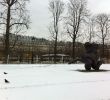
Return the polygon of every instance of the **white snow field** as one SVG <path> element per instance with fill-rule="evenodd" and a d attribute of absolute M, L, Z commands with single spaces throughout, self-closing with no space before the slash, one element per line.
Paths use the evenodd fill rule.
<path fill-rule="evenodd" d="M 31 65 L 24 65 L 20 64 L 22 65 L 0 65 L 0 100 L 110 100 L 110 65 L 104 64 L 101 66 L 101 70 L 97 72 L 96 71 L 86 72 L 84 69 L 84 65 L 82 64 L 70 64 L 72 65 L 66 64 L 60 64 L 56 65 L 52 64 L 52 65 L 47 64 Z M 4 79 L 6 79 L 11 82 L 10 83 L 6 83 L 5 84 Z M 9 74 L 4 74 L 4 72 L 6 72 Z"/>

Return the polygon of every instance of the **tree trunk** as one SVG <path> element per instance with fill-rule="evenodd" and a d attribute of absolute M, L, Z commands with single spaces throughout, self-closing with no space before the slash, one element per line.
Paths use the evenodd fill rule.
<path fill-rule="evenodd" d="M 57 38 L 58 32 L 56 35 L 54 47 L 54 63 L 56 64 L 57 52 Z"/>
<path fill-rule="evenodd" d="M 31 64 L 35 63 L 34 62 L 34 52 L 32 52 Z"/>
<path fill-rule="evenodd" d="M 8 6 L 7 14 L 7 18 L 6 22 L 7 24 L 6 25 L 6 29 L 5 42 L 5 51 L 4 49 L 5 53 L 4 55 L 5 55 L 4 63 L 8 63 L 10 50 L 9 38 L 10 30 L 10 6 Z"/>
<path fill-rule="evenodd" d="M 104 59 L 104 48 L 105 44 L 104 41 L 104 37 L 102 40 L 103 44 L 102 45 L 102 56 Z"/>
<path fill-rule="evenodd" d="M 73 39 L 72 52 L 72 59 L 75 59 L 75 44 L 76 36 L 74 36 Z"/>

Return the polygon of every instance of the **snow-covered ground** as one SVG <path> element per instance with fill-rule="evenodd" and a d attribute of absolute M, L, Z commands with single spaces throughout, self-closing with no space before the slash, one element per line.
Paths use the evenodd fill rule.
<path fill-rule="evenodd" d="M 84 66 L 83 64 L 79 65 L 78 64 L 72 65 L 65 64 L 55 65 L 43 64 L 39 65 L 35 64 L 37 65 L 0 65 L 0 100 L 110 100 L 110 65 L 105 65 L 105 64 L 101 66 L 101 70 L 98 72 L 95 71 L 87 72 L 84 70 Z M 10 82 L 11 83 L 6 83 L 5 84 L 4 79 L 8 79 Z M 4 74 L 4 72 L 6 72 L 9 74 Z"/>

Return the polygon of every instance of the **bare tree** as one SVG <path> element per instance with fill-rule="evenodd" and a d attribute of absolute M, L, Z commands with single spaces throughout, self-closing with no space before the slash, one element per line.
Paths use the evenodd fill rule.
<path fill-rule="evenodd" d="M 92 18 L 90 17 L 87 23 L 87 29 L 88 33 L 87 31 L 88 39 L 89 42 L 91 43 L 93 40 L 95 36 L 95 26 L 94 28 L 95 24 L 95 21 L 93 17 Z"/>
<path fill-rule="evenodd" d="M 110 16 L 106 14 L 102 13 L 103 14 L 98 14 L 96 17 L 96 23 L 97 33 L 99 34 L 97 34 L 100 39 L 101 37 L 102 43 L 102 57 L 104 57 L 104 51 L 105 41 L 109 33 L 110 29 Z M 101 34 L 100 35 L 100 33 L 101 33 Z"/>
<path fill-rule="evenodd" d="M 72 39 L 72 45 L 73 43 L 72 48 L 72 57 L 74 60 L 75 56 L 75 44 L 76 40 L 81 34 L 80 35 L 79 31 L 81 28 L 82 23 L 84 22 L 86 17 L 87 17 L 88 13 L 87 8 L 87 4 L 86 0 L 69 0 L 68 7 L 68 17 L 66 19 L 68 20 L 66 22 L 67 32 Z"/>
<path fill-rule="evenodd" d="M 49 9 L 52 14 L 53 22 L 53 23 L 52 27 L 53 31 L 51 31 L 53 35 L 54 39 L 54 63 L 56 63 L 56 59 L 57 49 L 57 45 L 59 30 L 59 23 L 61 19 L 61 14 L 63 13 L 64 9 L 64 3 L 60 0 L 51 0 L 49 3 Z"/>
<path fill-rule="evenodd" d="M 28 13 L 26 9 L 26 2 L 30 0 L 1 0 L 0 3 L 0 10 L 1 8 L 0 15 L 0 25 L 2 25 L 2 33 L 4 33 L 5 47 L 4 53 L 5 55 L 5 59 L 4 61 L 6 64 L 10 53 L 10 34 L 12 33 L 16 34 L 20 32 L 21 34 L 21 29 L 22 31 L 25 27 L 28 28 L 29 18 Z"/>

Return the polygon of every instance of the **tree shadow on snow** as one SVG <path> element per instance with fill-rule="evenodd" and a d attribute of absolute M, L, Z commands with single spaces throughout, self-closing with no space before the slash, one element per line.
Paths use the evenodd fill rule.
<path fill-rule="evenodd" d="M 84 69 L 76 69 L 78 70 L 74 70 L 80 72 L 86 72 L 84 73 L 89 72 L 109 72 L 110 70 L 101 69 L 99 70 L 93 70 L 87 71 Z"/>

